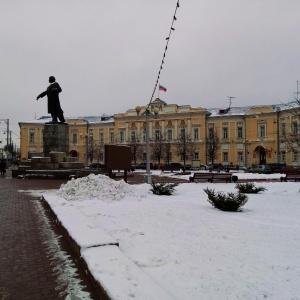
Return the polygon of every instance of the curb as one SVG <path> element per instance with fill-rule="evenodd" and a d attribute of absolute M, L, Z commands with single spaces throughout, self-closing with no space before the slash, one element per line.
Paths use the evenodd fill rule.
<path fill-rule="evenodd" d="M 50 206 L 46 200 L 42 196 L 42 204 L 46 211 L 48 212 L 52 219 L 58 227 L 60 232 L 65 240 L 67 241 L 70 246 L 72 253 L 71 253 L 73 258 L 77 261 L 82 269 L 86 274 L 97 296 L 97 300 L 112 300 L 107 294 L 102 286 L 95 279 L 88 268 L 87 264 L 83 258 L 82 257 L 80 251 L 80 247 L 69 234 L 68 232 L 62 224 L 55 213 Z"/>

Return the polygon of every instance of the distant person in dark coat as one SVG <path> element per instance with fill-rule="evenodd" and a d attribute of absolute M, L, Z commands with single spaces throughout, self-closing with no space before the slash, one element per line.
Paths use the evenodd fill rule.
<path fill-rule="evenodd" d="M 64 119 L 63 110 L 62 110 L 60 105 L 59 94 L 62 90 L 60 86 L 56 81 L 55 77 L 50 75 L 49 80 L 50 85 L 48 87 L 46 91 L 37 96 L 37 100 L 47 95 L 48 101 L 48 113 L 50 113 L 52 117 L 52 122 L 49 123 L 58 123 L 58 119 L 62 124 L 66 124 Z"/>
<path fill-rule="evenodd" d="M 4 176 L 6 172 L 6 160 L 5 159 L 1 159 L 0 166 L 1 176 Z"/>

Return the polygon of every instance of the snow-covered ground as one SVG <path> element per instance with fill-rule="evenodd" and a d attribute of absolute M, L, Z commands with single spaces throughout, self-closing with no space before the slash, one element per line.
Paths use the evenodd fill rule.
<path fill-rule="evenodd" d="M 103 176 L 90 175 L 87 177 L 70 181 L 57 191 L 47 192 L 43 195 L 62 222 L 82 247 L 82 255 L 91 262 L 91 270 L 95 277 L 107 283 L 107 290 L 116 289 L 117 293 L 110 294 L 117 299 L 146 299 L 142 290 L 150 295 L 148 299 L 161 299 L 157 295 L 162 292 L 174 299 L 300 299 L 300 182 L 258 182 L 254 185 L 268 188 L 264 193 L 248 195 L 249 200 L 240 212 L 223 212 L 213 207 L 207 200 L 207 196 L 203 189 L 207 187 L 213 188 L 217 191 L 236 192 L 235 183 L 185 183 L 177 186 L 173 196 L 156 196 L 149 191 L 150 186 L 146 184 L 136 185 L 129 185 L 121 181 L 115 181 Z M 102 250 L 101 255 L 96 253 L 98 247 L 88 248 L 96 245 L 95 236 L 99 239 L 118 242 L 119 246 L 118 251 L 133 263 L 134 269 L 115 263 L 117 256 L 110 247 L 106 252 Z M 238 178 L 280 178 L 280 174 L 265 175 L 238 173 Z M 153 287 L 134 278 L 134 274 L 143 274 L 160 288 L 152 292 Z M 126 274 L 129 284 L 122 287 L 119 274 Z M 101 261 L 111 255 L 107 266 Z M 177 176 L 170 173 L 162 176 Z M 104 234 L 95 234 L 98 230 Z"/>

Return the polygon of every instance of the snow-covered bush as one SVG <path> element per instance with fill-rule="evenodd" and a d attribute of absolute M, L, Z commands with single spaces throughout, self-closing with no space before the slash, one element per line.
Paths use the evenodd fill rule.
<path fill-rule="evenodd" d="M 238 211 L 240 207 L 242 207 L 248 200 L 248 196 L 239 192 L 237 194 L 231 193 L 217 192 L 217 193 L 212 189 L 207 188 L 203 190 L 208 196 L 208 201 L 215 207 L 221 210 L 226 211 Z"/>
<path fill-rule="evenodd" d="M 240 193 L 257 193 L 262 192 L 266 190 L 268 190 L 264 187 L 255 187 L 255 184 L 252 182 L 248 182 L 250 183 L 244 183 L 236 184 L 236 186 L 235 188 L 239 190 Z"/>
<path fill-rule="evenodd" d="M 153 194 L 160 195 L 173 195 L 171 194 L 175 191 L 175 187 L 179 184 L 175 183 L 163 183 L 155 184 L 154 182 L 150 185 L 152 185 L 152 189 L 149 190 L 153 192 Z"/>

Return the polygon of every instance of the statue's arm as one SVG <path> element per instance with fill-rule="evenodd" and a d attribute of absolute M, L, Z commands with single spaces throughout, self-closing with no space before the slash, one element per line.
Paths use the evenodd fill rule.
<path fill-rule="evenodd" d="M 47 95 L 47 91 L 42 92 L 39 96 L 38 94 L 36 101 L 37 100 L 40 98 L 45 97 L 43 96 Z"/>

